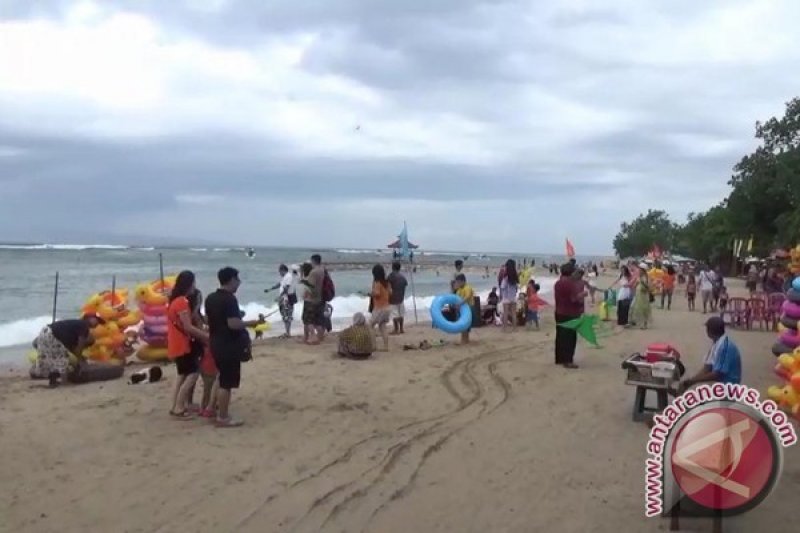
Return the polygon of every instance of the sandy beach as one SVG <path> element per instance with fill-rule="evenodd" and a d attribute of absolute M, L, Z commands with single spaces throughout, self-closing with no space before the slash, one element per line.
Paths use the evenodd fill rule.
<path fill-rule="evenodd" d="M 553 365 L 553 311 L 545 310 L 542 330 L 504 334 L 496 327 L 473 330 L 473 343 L 466 347 L 422 324 L 391 340 L 392 351 L 359 363 L 334 358 L 335 337 L 312 349 L 292 341 L 270 340 L 258 345 L 255 360 L 244 366 L 242 388 L 235 393 L 232 410 L 247 423 L 239 429 L 216 429 L 204 420 L 176 421 L 166 415 L 175 371 L 168 367 L 166 380 L 156 384 L 132 386 L 122 380 L 48 390 L 6 370 L 0 380 L 0 473 L 0 531 L 180 532 L 184 531 L 241 532 L 400 532 L 667 531 L 668 521 L 644 517 L 644 469 L 648 428 L 630 421 L 634 389 L 625 385 L 620 361 L 651 342 L 664 341 L 677 345 L 691 374 L 697 370 L 709 346 L 700 312 L 688 313 L 683 294 L 677 294 L 673 311 L 655 311 L 654 329 L 623 331 L 602 339 L 600 350 L 579 343 L 576 372 Z M 785 449 L 783 477 L 778 488 L 766 502 L 748 514 L 725 521 L 725 531 L 792 530 L 800 484 L 800 447 Z M 762 391 L 774 383 L 773 332 L 733 331 L 732 336 L 742 349 L 743 382 Z M 402 345 L 423 341 L 449 340 L 451 344 L 425 351 L 402 351 Z M 684 519 L 683 530 L 710 530 L 710 523 Z"/>

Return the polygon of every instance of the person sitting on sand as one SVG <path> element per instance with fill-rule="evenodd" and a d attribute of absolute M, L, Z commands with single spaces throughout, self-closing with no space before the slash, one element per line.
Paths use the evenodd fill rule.
<path fill-rule="evenodd" d="M 496 319 L 499 315 L 498 311 L 499 297 L 497 293 L 497 288 L 493 286 L 487 298 L 487 304 L 483 307 L 482 314 L 483 322 L 486 324 L 495 324 Z"/>
<path fill-rule="evenodd" d="M 30 376 L 35 379 L 49 379 L 49 387 L 58 387 L 60 380 L 66 379 L 69 366 L 70 353 L 80 358 L 84 349 L 94 343 L 90 330 L 106 321 L 96 315 L 90 314 L 78 319 L 56 321 L 43 328 L 33 343 L 33 348 L 39 352 L 30 371 Z"/>
<path fill-rule="evenodd" d="M 471 308 L 474 302 L 474 291 L 470 285 L 466 283 L 466 278 L 464 274 L 460 274 L 456 276 L 455 283 L 456 295 L 461 299 L 461 303 L 459 307 L 459 314 L 464 306 Z M 471 326 L 461 333 L 461 344 L 468 344 L 470 340 L 469 336 L 471 328 Z"/>
<path fill-rule="evenodd" d="M 387 328 L 388 323 L 391 317 L 391 309 L 390 300 L 392 293 L 392 288 L 386 276 L 384 266 L 377 264 L 372 268 L 373 280 L 372 289 L 370 294 L 371 298 L 371 317 L 369 323 L 371 328 L 377 327 L 380 334 L 383 340 L 383 351 L 389 351 L 389 340 Z"/>
<path fill-rule="evenodd" d="M 360 312 L 353 315 L 353 324 L 340 332 L 338 343 L 338 354 L 343 357 L 350 359 L 361 360 L 369 358 L 375 350 L 375 345 L 373 331 L 367 324 L 365 316 Z"/>

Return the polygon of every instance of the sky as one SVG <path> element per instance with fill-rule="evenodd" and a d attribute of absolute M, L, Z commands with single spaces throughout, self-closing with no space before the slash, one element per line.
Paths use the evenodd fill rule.
<path fill-rule="evenodd" d="M 376 248 L 393 240 L 407 220 L 410 239 L 429 249 L 560 253 L 569 237 L 580 254 L 607 254 L 620 223 L 650 208 L 664 209 L 678 222 L 723 200 L 734 163 L 754 148 L 754 122 L 778 115 L 800 87 L 800 55 L 795 22 L 800 19 L 800 2 L 789 0 L 605 0 L 524 1 L 520 0 L 170 0 L 65 1 L 53 0 L 0 0 L 0 241 L 110 243 L 213 242 L 252 245 Z"/>

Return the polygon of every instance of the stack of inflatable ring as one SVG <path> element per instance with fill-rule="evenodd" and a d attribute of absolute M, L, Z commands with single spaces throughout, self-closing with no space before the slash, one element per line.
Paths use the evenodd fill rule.
<path fill-rule="evenodd" d="M 461 305 L 463 300 L 454 294 L 447 294 L 435 297 L 430 310 L 431 318 L 433 327 L 447 333 L 455 334 L 464 332 L 472 326 L 472 313 L 471 306 L 467 305 Z M 444 317 L 443 312 L 445 306 L 459 307 L 459 318 L 455 321 L 451 321 Z"/>
<path fill-rule="evenodd" d="M 135 292 L 136 299 L 142 316 L 142 324 L 139 331 L 139 339 L 143 344 L 136 353 L 137 358 L 143 361 L 161 361 L 167 359 L 167 319 L 168 297 L 175 283 L 175 277 L 171 276 L 166 278 L 137 286 Z"/>
<path fill-rule="evenodd" d="M 132 345 L 136 339 L 136 335 L 127 335 L 124 330 L 141 322 L 141 316 L 139 311 L 127 309 L 128 295 L 127 288 L 113 291 L 105 291 L 95 294 L 89 298 L 81 309 L 82 315 L 93 314 L 98 316 L 104 320 L 106 324 L 100 324 L 91 330 L 95 342 L 81 354 L 90 360 L 108 362 L 122 362 L 133 352 Z"/>
<path fill-rule="evenodd" d="M 774 355 L 779 356 L 786 353 L 790 353 L 800 346 L 800 333 L 798 333 L 798 321 L 800 321 L 800 277 L 793 279 L 792 286 L 786 296 L 786 300 L 783 305 L 779 328 L 780 334 L 778 341 L 773 346 L 772 350 Z"/>

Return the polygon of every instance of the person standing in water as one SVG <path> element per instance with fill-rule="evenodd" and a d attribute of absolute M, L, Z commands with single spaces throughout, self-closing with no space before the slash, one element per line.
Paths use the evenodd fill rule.
<path fill-rule="evenodd" d="M 294 306 L 297 302 L 296 287 L 296 278 L 297 270 L 295 267 L 291 273 L 289 269 L 284 263 L 279 266 L 279 274 L 281 278 L 279 282 L 264 292 L 268 292 L 277 289 L 281 289 L 277 300 L 280 315 L 285 328 L 285 332 L 282 338 L 291 338 L 291 326 L 293 319 Z"/>

